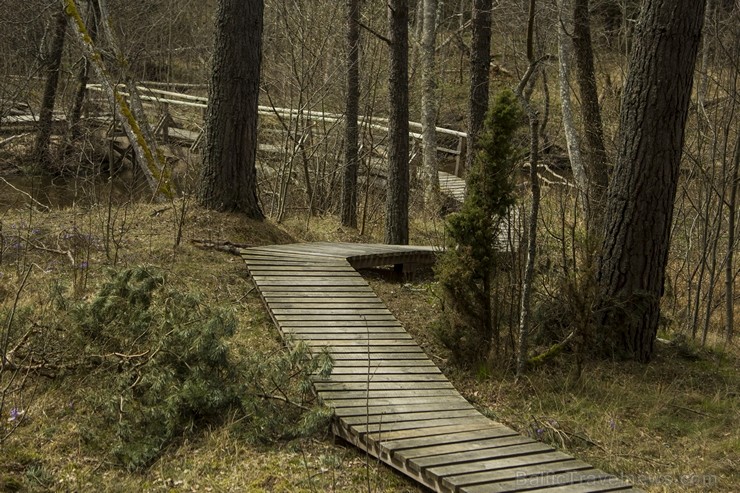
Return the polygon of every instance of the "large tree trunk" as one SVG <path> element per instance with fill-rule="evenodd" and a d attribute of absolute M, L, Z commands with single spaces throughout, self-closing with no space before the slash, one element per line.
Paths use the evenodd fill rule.
<path fill-rule="evenodd" d="M 38 131 L 35 146 L 34 155 L 36 163 L 39 167 L 49 167 L 51 159 L 49 151 L 53 122 L 53 112 L 55 104 L 61 63 L 63 55 L 67 24 L 67 16 L 64 9 L 60 9 L 56 16 L 52 44 L 47 67 L 47 74 L 41 108 L 40 109 Z"/>
<path fill-rule="evenodd" d="M 658 325 L 679 169 L 684 139 L 684 133 L 702 24 L 705 2 L 694 0 L 645 0 L 638 24 L 622 104 L 620 124 L 619 153 L 607 198 L 603 247 L 599 264 L 598 281 L 601 291 L 600 306 L 604 314 L 602 332 L 607 344 L 603 349 L 621 356 L 646 362 L 651 358 Z"/>
<path fill-rule="evenodd" d="M 256 176 L 257 126 L 263 16 L 264 5 L 263 0 L 219 0 L 212 74 L 206 120 L 207 143 L 205 148 L 198 192 L 198 201 L 205 207 L 220 211 L 237 211 L 246 213 L 250 217 L 260 220 L 264 217 L 258 202 Z"/>
<path fill-rule="evenodd" d="M 591 34 L 590 27 L 589 0 L 574 0 L 573 9 L 573 44 L 576 63 L 577 80 L 581 99 L 581 112 L 585 136 L 585 150 L 586 164 L 585 168 L 589 183 L 586 207 L 589 229 L 599 231 L 603 220 L 604 199 L 609 180 L 606 154 L 594 66 Z"/>
<path fill-rule="evenodd" d="M 360 86 L 359 75 L 360 11 L 359 0 L 347 0 L 347 85 L 345 131 L 345 166 L 343 180 L 341 214 L 342 225 L 353 228 L 357 228 L 357 177 L 359 165 L 359 129 L 358 125 Z"/>
<path fill-rule="evenodd" d="M 389 134 L 388 157 L 389 162 L 385 230 L 385 242 L 389 244 L 408 244 L 409 148 L 408 93 L 408 0 L 388 0 L 389 35 L 391 54 L 389 88 Z"/>
<path fill-rule="evenodd" d="M 423 31 L 421 47 L 422 73 L 422 111 L 421 115 L 423 150 L 423 168 L 425 195 L 426 203 L 432 203 L 436 202 L 439 189 L 436 130 L 437 112 L 435 59 L 437 0 L 419 0 L 424 2 L 424 12 Z"/>
<path fill-rule="evenodd" d="M 473 0 L 472 23 L 472 36 L 470 58 L 470 82 L 467 150 L 466 159 L 466 171 L 469 171 L 475 158 L 477 137 L 483 125 L 488 108 L 489 92 L 490 68 L 491 21 L 492 9 L 492 0 Z"/>

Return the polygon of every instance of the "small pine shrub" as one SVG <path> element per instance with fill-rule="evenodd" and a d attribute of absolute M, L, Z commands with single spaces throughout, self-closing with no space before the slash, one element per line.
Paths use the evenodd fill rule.
<path fill-rule="evenodd" d="M 87 362 L 94 370 L 90 382 L 98 388 L 87 395 L 88 403 L 93 410 L 83 431 L 89 443 L 112 457 L 119 464 L 131 470 L 148 466 L 173 442 L 206 426 L 217 425 L 235 417 L 251 438 L 260 437 L 266 440 L 296 436 L 310 432 L 326 423 L 327 411 L 313 408 L 313 394 L 309 392 L 311 374 L 325 374 L 331 371 L 331 359 L 326 354 L 313 357 L 304 345 L 289 351 L 268 355 L 256 351 L 245 358 L 237 358 L 230 350 L 228 340 L 236 332 L 236 319 L 230 311 L 201 303 L 197 296 L 183 293 L 167 286 L 164 276 L 155 269 L 140 267 L 116 274 L 90 302 L 78 305 L 71 313 Z"/>
<path fill-rule="evenodd" d="M 468 178 L 468 192 L 460 212 L 450 215 L 446 224 L 450 245 L 437 263 L 436 272 L 443 302 L 444 320 L 438 333 L 442 343 L 449 348 L 456 363 L 466 365 L 478 363 L 487 358 L 493 345 L 498 352 L 500 344 L 499 329 L 492 305 L 492 296 L 495 270 L 502 257 L 496 246 L 502 218 L 515 202 L 513 174 L 519 151 L 513 138 L 522 121 L 522 112 L 515 96 L 511 91 L 504 91 L 497 96 L 486 118 L 483 131 L 478 141 L 478 152 Z"/>

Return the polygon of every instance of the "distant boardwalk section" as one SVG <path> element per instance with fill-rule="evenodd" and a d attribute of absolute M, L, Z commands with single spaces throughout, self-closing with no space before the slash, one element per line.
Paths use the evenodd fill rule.
<path fill-rule="evenodd" d="M 301 340 L 316 351 L 327 346 L 335 362 L 331 377 L 325 380 L 317 379 L 313 383 L 320 399 L 335 410 L 334 432 L 339 436 L 433 490 L 440 492 L 489 492 L 590 493 L 616 491 L 638 491 L 625 482 L 539 442 L 520 435 L 511 429 L 484 416 L 462 397 L 373 292 L 369 285 L 355 269 L 386 265 L 415 266 L 433 263 L 435 251 L 432 247 L 397 246 L 339 243 L 306 243 L 244 249 L 241 254 L 273 320 L 288 340 Z"/>

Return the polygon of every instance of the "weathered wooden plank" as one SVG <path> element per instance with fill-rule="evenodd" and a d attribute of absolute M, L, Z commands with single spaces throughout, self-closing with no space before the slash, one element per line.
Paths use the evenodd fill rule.
<path fill-rule="evenodd" d="M 314 386 L 319 392 L 326 391 L 351 390 L 357 391 L 362 390 L 382 390 L 386 391 L 391 390 L 418 389 L 416 390 L 437 389 L 453 389 L 452 384 L 448 381 L 418 382 L 394 382 L 390 383 L 370 380 L 370 382 L 348 382 L 326 381 L 318 381 L 314 382 Z"/>
<path fill-rule="evenodd" d="M 419 421 L 427 419 L 437 419 L 461 417 L 466 418 L 480 416 L 478 412 L 473 409 L 467 410 L 431 411 L 390 414 L 380 414 L 369 416 L 353 416 L 340 418 L 347 425 L 364 425 L 373 424 L 392 423 L 406 421 Z"/>
<path fill-rule="evenodd" d="M 570 460 L 534 465 L 530 465 L 525 468 L 514 468 L 455 476 L 448 476 L 442 479 L 442 486 L 445 491 L 457 492 L 460 488 L 511 480 L 520 478 L 562 473 L 591 469 L 590 465 L 582 461 L 572 459 Z"/>
<path fill-rule="evenodd" d="M 426 437 L 433 438 L 437 436 L 460 432 L 470 432 L 485 431 L 492 428 L 497 428 L 501 425 L 497 425 L 486 419 L 480 419 L 474 420 L 466 419 L 459 423 L 438 425 L 412 428 L 413 429 L 403 429 L 392 431 L 368 433 L 366 430 L 363 434 L 364 439 L 370 442 L 379 443 L 394 440 Z"/>
<path fill-rule="evenodd" d="M 490 426 L 491 421 L 479 414 L 442 418 L 427 417 L 420 419 L 389 423 L 373 423 L 367 424 L 363 423 L 359 424 L 355 423 L 352 427 L 347 429 L 347 433 L 355 437 L 374 436 L 376 441 L 381 441 L 384 436 L 389 436 L 394 432 L 405 432 L 411 430 L 417 430 L 421 431 L 428 428 L 436 428 L 450 426 L 463 426 L 486 425 Z"/>
<path fill-rule="evenodd" d="M 333 376 L 346 374 L 367 375 L 373 376 L 383 374 L 395 374 L 399 375 L 416 374 L 441 374 L 441 372 L 436 366 L 367 366 L 363 367 L 353 366 L 334 366 L 332 373 Z"/>
<path fill-rule="evenodd" d="M 347 315 L 359 316 L 360 317 L 367 315 L 388 315 L 392 316 L 391 312 L 386 308 L 367 308 L 363 307 L 347 308 L 271 308 L 273 315 L 320 315 L 324 316 Z"/>
<path fill-rule="evenodd" d="M 402 360 L 406 361 L 411 360 L 430 361 L 425 353 L 420 349 L 415 352 L 402 352 L 404 353 L 381 351 L 372 351 L 368 352 L 361 349 L 357 351 L 333 352 L 329 351 L 334 361 L 348 360 L 369 361 L 374 364 L 380 361 L 387 361 L 392 362 L 396 360 Z M 320 346 L 318 349 L 322 349 Z"/>
<path fill-rule="evenodd" d="M 369 390 L 354 391 L 350 390 L 326 391 L 319 392 L 321 400 L 336 401 L 362 399 L 370 398 L 372 399 L 392 397 L 404 398 L 407 397 L 428 397 L 432 398 L 436 397 L 455 396 L 459 396 L 459 393 L 454 389 L 397 389 L 393 390 Z"/>
<path fill-rule="evenodd" d="M 444 464 L 434 467 L 428 467 L 423 472 L 424 476 L 430 480 L 437 481 L 441 478 L 447 476 L 451 476 L 512 468 L 524 468 L 532 465 L 536 465 L 567 460 L 571 460 L 573 457 L 561 452 L 550 451 L 546 452 L 507 457 L 499 457 L 492 459 L 450 464 Z"/>
<path fill-rule="evenodd" d="M 338 340 L 334 341 L 330 340 L 312 341 L 308 345 L 325 346 L 329 346 L 334 349 L 344 351 L 344 348 L 354 348 L 351 350 L 355 353 L 354 349 L 378 351 L 385 351 L 379 348 L 386 348 L 391 351 L 397 351 L 412 352 L 417 350 L 422 351 L 413 339 L 399 339 L 388 337 L 389 338 L 369 341 L 345 340 L 347 341 Z"/>
<path fill-rule="evenodd" d="M 360 304 L 376 304 L 378 300 L 373 292 L 372 291 L 365 293 L 346 293 L 342 295 L 335 293 L 314 293 L 314 296 L 305 296 L 300 293 L 291 295 L 290 293 L 283 294 L 277 293 L 278 294 L 269 293 L 264 296 L 265 300 L 272 306 L 275 303 L 279 303 L 292 304 L 298 306 L 305 304 L 316 305 L 325 303 Z"/>
<path fill-rule="evenodd" d="M 399 321 L 395 320 L 346 320 L 338 321 L 334 320 L 324 321 L 281 321 L 281 326 L 284 327 L 364 327 L 402 327 Z"/>
<path fill-rule="evenodd" d="M 372 397 L 352 399 L 330 399 L 322 394 L 322 400 L 328 405 L 335 408 L 347 408 L 351 407 L 364 408 L 370 406 L 414 405 L 421 404 L 433 404 L 438 402 L 453 403 L 463 403 L 470 407 L 470 404 L 458 395 L 438 396 L 418 397 L 420 396 L 402 397 L 398 396 L 382 397 Z"/>
<path fill-rule="evenodd" d="M 323 314 L 291 315 L 275 314 L 275 318 L 278 322 L 285 321 L 366 321 L 395 321 L 395 318 L 390 314 L 369 314 L 365 315 L 359 314 L 347 314 L 341 315 Z"/>
<path fill-rule="evenodd" d="M 352 298 L 346 301 L 342 299 L 330 298 L 328 297 L 324 300 L 317 301 L 314 299 L 310 299 L 314 301 L 294 302 L 290 302 L 269 300 L 270 310 L 293 309 L 298 309 L 302 310 L 311 309 L 369 309 L 381 309 L 388 311 L 384 304 L 378 300 L 370 298 Z"/>
<path fill-rule="evenodd" d="M 348 327 L 332 325 L 316 327 L 310 327 L 287 325 L 282 325 L 283 330 L 298 334 L 365 334 L 369 333 L 374 334 L 390 334 L 386 336 L 395 339 L 397 334 L 409 335 L 400 325 L 387 327 L 383 326 L 371 326 L 361 327 L 363 326 Z"/>
<path fill-rule="evenodd" d="M 535 489 L 539 493 L 596 493 L 628 490 L 632 487 L 623 481 L 613 477 L 609 477 L 602 472 L 597 470 L 593 472 L 584 471 L 580 472 L 565 473 L 553 477 L 549 476 L 544 476 L 540 478 L 524 478 L 507 482 L 465 487 L 460 490 L 465 493 L 512 493 Z M 559 479 L 566 482 L 562 485 L 555 485 L 548 487 L 542 487 L 548 485 L 547 480 L 555 481 Z M 568 481 L 577 481 L 577 476 L 584 476 L 584 482 L 568 483 Z M 537 488 L 538 483 L 542 488 Z M 592 481 L 586 481 L 591 477 Z"/>
<path fill-rule="evenodd" d="M 520 435 L 513 430 L 503 425 L 491 425 L 488 429 L 482 430 L 454 432 L 445 435 L 431 436 L 426 436 L 414 438 L 392 440 L 385 437 L 380 446 L 385 452 L 395 454 L 403 452 L 408 453 L 407 458 L 415 458 L 446 453 L 450 451 L 459 452 L 458 445 L 467 446 L 474 443 L 492 440 L 500 446 L 504 446 L 502 439 L 514 437 L 524 440 L 532 441 Z"/>
<path fill-rule="evenodd" d="M 290 328 L 284 328 L 284 332 L 292 336 L 297 339 L 315 342 L 327 341 L 348 340 L 364 341 L 377 339 L 386 340 L 390 337 L 397 339 L 402 339 L 413 340 L 408 334 L 398 333 L 399 334 L 385 332 L 381 333 L 366 332 L 354 333 L 330 332 L 321 334 L 317 333 L 306 333 L 290 330 Z"/>
<path fill-rule="evenodd" d="M 281 293 L 286 293 L 290 296 L 307 296 L 312 296 L 307 293 L 316 293 L 316 297 L 337 296 L 337 297 L 348 296 L 356 297 L 362 295 L 359 293 L 368 293 L 369 295 L 376 296 L 368 284 L 356 284 L 358 285 L 336 286 L 323 285 L 319 287 L 311 285 L 260 285 L 260 291 L 264 297 L 268 298 L 272 296 L 277 296 Z M 316 290 L 320 288 L 320 292 Z"/>
<path fill-rule="evenodd" d="M 409 382 L 446 382 L 447 380 L 445 376 L 441 374 L 376 374 L 370 376 L 369 381 L 379 383 L 396 382 L 400 383 Z M 349 375 L 332 375 L 327 379 L 322 379 L 315 377 L 315 383 L 329 381 L 342 383 L 357 382 L 361 383 L 368 380 L 368 374 L 351 374 Z"/>
<path fill-rule="evenodd" d="M 468 440 L 463 443 L 445 443 L 443 439 L 439 441 L 442 445 L 427 446 L 395 452 L 396 457 L 399 461 L 422 458 L 435 455 L 452 453 L 465 452 L 518 445 L 524 445 L 532 443 L 531 439 L 520 435 L 510 429 L 508 430 L 502 430 L 502 436 L 488 439 L 484 437 L 478 437 Z"/>
<path fill-rule="evenodd" d="M 553 451 L 553 448 L 544 444 L 537 442 L 533 442 L 527 444 L 498 448 L 480 450 L 474 451 L 449 453 L 431 457 L 423 457 L 411 460 L 408 466 L 413 470 L 419 471 L 423 469 L 445 465 L 497 458 L 504 458 Z"/>
<path fill-rule="evenodd" d="M 392 367 L 429 367 L 438 368 L 434 363 L 427 359 L 419 360 L 382 360 L 374 361 L 351 359 L 353 360 L 338 360 L 334 359 L 334 368 L 347 367 L 359 367 L 375 369 L 375 368 Z"/>
<path fill-rule="evenodd" d="M 341 418 L 359 416 L 364 418 L 378 415 L 387 416 L 418 412 L 424 412 L 436 414 L 447 412 L 474 409 L 473 406 L 466 402 L 452 401 L 441 401 L 433 406 L 426 403 L 417 405 L 413 404 L 405 405 L 387 405 L 360 407 L 334 407 L 335 415 Z"/>

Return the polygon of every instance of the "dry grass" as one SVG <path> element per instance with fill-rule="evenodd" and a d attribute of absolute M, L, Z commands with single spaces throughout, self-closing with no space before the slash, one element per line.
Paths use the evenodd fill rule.
<path fill-rule="evenodd" d="M 11 395 L 3 410 L 2 420 L 7 422 L 12 406 L 26 412 L 20 425 L 3 445 L 0 457 L 0 491 L 273 491 L 277 492 L 312 491 L 419 491 L 417 486 L 384 467 L 366 463 L 366 457 L 352 447 L 335 443 L 330 434 L 268 446 L 250 445 L 238 431 L 240 416 L 228 416 L 225 424 L 195 434 L 186 441 L 172 446 L 149 470 L 132 474 L 109 463 L 85 446 L 79 421 L 92 410 L 85 407 L 85 396 L 99 384 L 93 375 L 70 375 L 53 378 L 29 376 L 22 390 Z M 268 222 L 255 222 L 235 214 L 218 214 L 192 207 L 186 213 L 181 246 L 174 248 L 179 203 L 172 207 L 152 205 L 114 206 L 110 218 L 106 207 L 72 208 L 41 213 L 26 208 L 2 212 L 0 218 L 5 245 L 0 270 L 0 309 L 7 313 L 24 272 L 31 267 L 28 282 L 21 295 L 19 309 L 30 313 L 24 320 L 42 325 L 60 315 L 50 303 L 53 289 L 61 289 L 68 298 L 82 300 L 91 296 L 113 271 L 137 265 L 153 265 L 165 270 L 168 283 L 184 292 L 197 294 L 207 303 L 233 309 L 239 320 L 239 332 L 230 342 L 237 355 L 250 351 L 281 352 L 282 342 L 254 291 L 240 258 L 219 252 L 202 250 L 189 243 L 193 239 L 218 241 L 224 240 L 251 245 L 295 242 L 287 231 Z M 105 249 L 107 230 L 115 230 L 116 244 L 109 240 L 108 256 Z"/>
<path fill-rule="evenodd" d="M 386 270 L 365 273 L 373 288 L 463 393 L 482 410 L 519 431 L 562 448 L 610 472 L 631 478 L 648 492 L 735 492 L 739 483 L 740 434 L 737 419 L 740 409 L 737 349 L 718 351 L 662 346 L 655 361 L 649 365 L 589 362 L 578 376 L 568 353 L 516 383 L 510 375 L 488 370 L 472 376 L 447 366 L 445 350 L 439 346 L 430 328 L 440 315 L 431 272 L 420 273 L 411 279 L 396 279 Z M 82 377 L 29 380 L 22 399 L 27 418 L 4 445 L 0 465 L 0 490 L 113 491 L 420 491 L 417 486 L 386 468 L 367 463 L 360 453 L 325 436 L 268 446 L 249 445 L 234 431 L 239 417 L 231 417 L 224 425 L 206 430 L 172 448 L 147 471 L 133 474 L 110 465 L 84 447 L 78 424 L 83 396 L 96 388 L 93 377 Z M 105 254 L 104 239 L 108 215 L 105 208 L 74 209 L 30 214 L 27 209 L 2 214 L 4 238 L 32 236 L 33 242 L 64 253 L 39 250 L 26 241 L 17 252 L 7 251 L 0 268 L 3 278 L 0 300 L 7 309 L 24 266 L 35 265 L 21 302 L 35 307 L 37 320 L 55 315 L 48 303 L 50 289 L 57 284 L 78 300 L 89 296 L 113 268 L 149 263 L 167 270 L 169 281 L 185 291 L 200 293 L 207 301 L 236 309 L 241 327 L 232 344 L 238 353 L 251 350 L 280 351 L 281 342 L 264 311 L 238 258 L 193 247 L 189 239 L 226 240 L 254 245 L 302 240 L 377 241 L 379 227 L 365 237 L 341 227 L 335 219 L 313 218 L 306 229 L 305 218 L 287 219 L 281 227 L 193 208 L 187 212 L 181 247 L 174 248 L 177 209 L 146 205 L 119 209 L 116 226 L 122 233 L 115 267 Z M 437 220 L 413 219 L 412 243 L 441 242 L 441 226 Z M 73 241 L 66 237 L 75 230 L 80 236 Z"/>

